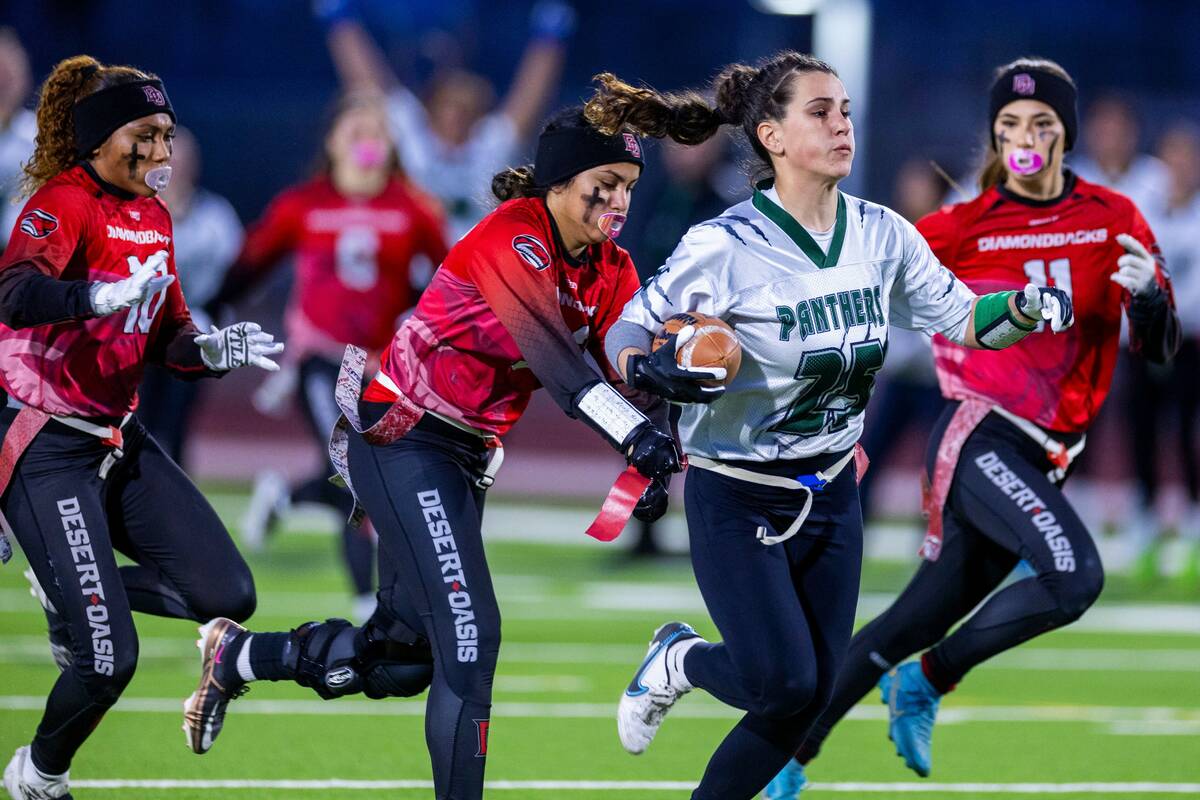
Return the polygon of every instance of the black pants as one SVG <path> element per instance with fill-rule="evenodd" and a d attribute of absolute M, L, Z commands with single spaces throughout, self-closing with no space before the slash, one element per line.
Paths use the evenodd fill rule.
<path fill-rule="evenodd" d="M 683 668 L 689 681 L 721 700 L 747 712 L 714 753 L 693 799 L 698 800 L 747 800 L 757 795 L 793 754 L 830 699 L 851 636 L 859 586 L 862 554 L 862 522 L 853 465 L 815 496 L 810 514 L 797 536 L 769 547 L 756 540 L 755 529 L 762 524 L 774 535 L 786 529 L 803 506 L 804 492 L 760 486 L 700 469 L 688 470 L 685 492 L 694 573 L 708 609 L 724 641 L 694 646 L 688 653 Z M 774 463 L 770 471 L 793 477 L 829 466 L 837 456 Z"/>
<path fill-rule="evenodd" d="M 379 603 L 414 631 L 423 632 L 431 644 L 435 668 L 426 707 L 426 738 L 432 762 L 436 797 L 440 800 L 476 800 L 482 796 L 492 689 L 500 643 L 500 615 L 480 533 L 485 492 L 474 483 L 487 466 L 487 453 L 481 439 L 427 415 L 418 427 L 393 444 L 371 447 L 359 435 L 350 436 L 349 465 L 354 488 L 378 531 L 381 584 Z M 366 404 L 368 417 L 382 413 L 382 404 Z"/>
<path fill-rule="evenodd" d="M 1094 541 L 1058 487 L 1045 476 L 1052 467 L 1042 448 L 1009 422 L 994 414 L 987 416 L 963 446 L 944 512 L 943 547 L 938 561 L 923 561 L 909 584 L 886 611 L 855 634 L 832 701 L 797 755 L 803 763 L 815 756 L 832 727 L 873 688 L 884 672 L 926 647 L 936 684 L 951 687 L 976 665 L 1031 638 L 1074 621 L 1095 601 L 1103 586 L 1103 571 Z M 927 468 L 931 471 L 941 437 L 958 404 L 952 402 L 942 416 L 928 449 Z M 1037 574 L 992 593 L 1021 558 L 1032 565 Z M 946 632 L 987 597 L 986 602 L 951 635 Z"/>
<path fill-rule="evenodd" d="M 1159 434 L 1170 417 L 1175 416 L 1178 422 L 1177 444 L 1167 448 L 1179 452 L 1188 498 L 1194 503 L 1200 502 L 1200 470 L 1197 459 L 1196 424 L 1197 413 L 1200 409 L 1200 346 L 1196 339 L 1186 339 L 1172 363 L 1165 365 L 1156 365 L 1136 356 L 1130 358 L 1129 415 L 1129 428 L 1141 501 L 1145 507 L 1153 507 L 1160 483 L 1159 468 L 1164 444 Z"/>
<path fill-rule="evenodd" d="M 69 626 L 74 660 L 53 686 L 32 746 L 35 765 L 49 773 L 65 772 L 77 750 L 132 678 L 137 661 L 138 644 L 131 611 L 202 621 L 220 615 L 243 621 L 253 613 L 256 601 L 251 573 L 213 509 L 193 484 L 134 418 L 124 427 L 125 455 L 102 481 L 97 472 L 109 450 L 97 438 L 49 421 L 22 456 L 10 485 L 0 503 L 33 570 L 51 602 Z M 0 436 L 7 432 L 16 411 L 0 410 Z M 117 568 L 116 551 L 128 556 L 136 564 Z"/>
<path fill-rule="evenodd" d="M 301 406 L 311 432 L 322 453 L 326 454 L 330 434 L 340 414 L 335 399 L 335 389 L 340 363 L 318 356 L 311 356 L 302 361 L 299 368 Z M 347 524 L 342 525 L 342 554 L 356 595 L 365 595 L 374 591 L 374 546 L 367 527 L 355 528 Z M 316 473 L 291 490 L 291 501 L 315 503 L 336 509 L 344 523 L 353 509 L 353 499 L 348 491 L 330 483 L 327 478 L 334 473 L 332 465 L 325 456 Z"/>
<path fill-rule="evenodd" d="M 190 433 L 192 417 L 200 392 L 200 382 L 181 380 L 164 368 L 148 364 L 138 392 L 139 400 L 137 414 L 149 434 L 153 436 L 167 455 L 177 464 L 183 465 Z"/>

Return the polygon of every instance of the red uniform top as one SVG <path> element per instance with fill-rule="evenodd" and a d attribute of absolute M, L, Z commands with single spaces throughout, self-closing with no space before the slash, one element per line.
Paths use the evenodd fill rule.
<path fill-rule="evenodd" d="M 288 320 L 288 346 L 293 356 L 310 349 L 308 325 L 336 344 L 354 344 L 375 352 L 388 345 L 400 314 L 412 306 L 415 294 L 409 269 L 418 253 L 427 256 L 435 267 L 447 254 L 439 220 L 403 181 L 393 178 L 379 195 L 368 199 L 352 199 L 338 193 L 328 178 L 320 177 L 282 192 L 269 206 L 262 219 L 250 229 L 236 269 L 241 273 L 263 273 L 291 251 L 296 255 L 293 297 Z"/>
<path fill-rule="evenodd" d="M 70 320 L 15 330 L 0 323 L 0 382 L 6 392 L 28 405 L 59 415 L 119 417 L 135 409 L 145 361 L 159 363 L 181 373 L 208 374 L 190 340 L 196 332 L 177 280 L 143 303 L 104 317 Z M 176 274 L 171 217 L 160 199 L 133 196 L 102 184 L 82 166 L 75 166 L 52 178 L 29 199 L 15 225 L 0 264 L 0 270 L 32 269 L 62 281 L 115 281 L 129 277 L 156 251 L 167 250 L 166 274 Z M 193 358 L 174 360 L 176 341 L 183 341 Z"/>
<path fill-rule="evenodd" d="M 503 436 L 520 417 L 534 390 L 545 384 L 561 407 L 569 409 L 576 392 L 599 377 L 581 355 L 590 352 L 610 382 L 620 381 L 603 352 L 603 338 L 640 284 L 628 253 L 610 241 L 587 248 L 585 261 L 573 262 L 565 253 L 543 199 L 509 200 L 477 224 L 451 251 L 421 298 L 413 315 L 402 324 L 382 359 L 381 372 L 408 397 L 422 407 L 485 432 Z M 369 386 L 364 399 L 386 401 L 395 397 L 377 381 Z"/>
<path fill-rule="evenodd" d="M 1110 279 L 1124 250 L 1115 238 L 1125 232 L 1142 242 L 1160 262 L 1158 280 L 1167 292 L 1170 288 L 1152 232 L 1139 211 L 1126 196 L 1068 174 L 1064 195 L 1053 202 L 1023 200 L 1000 188 L 989 189 L 971 201 L 942 208 L 916 224 L 938 258 L 977 294 L 1020 289 L 1028 282 L 1060 288 L 1071 295 L 1076 323 L 1060 335 L 1041 329 L 1015 345 L 999 351 L 968 349 L 935 335 L 932 345 L 942 393 L 950 399 L 982 398 L 1048 429 L 1063 432 L 1083 432 L 1096 416 L 1108 392 L 1117 355 L 1122 309 L 1130 304 L 1130 294 Z M 1135 332 L 1131 347 L 1139 347 Z"/>

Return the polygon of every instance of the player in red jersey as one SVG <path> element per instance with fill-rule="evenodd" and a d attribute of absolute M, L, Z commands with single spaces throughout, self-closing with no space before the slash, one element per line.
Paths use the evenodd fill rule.
<path fill-rule="evenodd" d="M 278 369 L 268 357 L 283 348 L 250 322 L 203 334 L 194 327 L 176 278 L 170 214 L 156 195 L 167 185 L 175 114 L 157 77 L 126 66 L 105 66 L 85 55 L 58 63 L 40 90 L 37 147 L 26 169 L 29 197 L 0 263 L 0 377 L 4 406 L 0 411 L 0 518 L 21 544 L 51 625 L 52 644 L 62 673 L 51 690 L 32 745 L 19 747 L 4 773 L 4 785 L 13 798 L 69 798 L 68 771 L 73 756 L 125 688 L 136 667 L 138 646 L 131 610 L 197 621 L 225 613 L 244 620 L 256 606 L 252 575 L 211 506 L 132 415 L 145 363 L 154 362 L 189 380 L 247 365 Z M 0 533 L 0 558 L 7 560 L 7 539 Z M 118 568 L 117 551 L 135 563 Z"/>
<path fill-rule="evenodd" d="M 347 343 L 363 348 L 376 357 L 390 344 L 399 316 L 412 307 L 429 270 L 414 269 L 422 260 L 437 266 L 447 254 L 439 219 L 403 178 L 380 97 L 362 93 L 343 96 L 332 115 L 317 176 L 280 194 L 249 232 L 242 252 L 213 303 L 232 301 L 271 272 L 287 254 L 295 254 L 295 282 L 284 320 L 290 349 L 284 369 L 298 372 L 301 404 L 312 433 L 323 453 L 339 413 L 333 399 L 340 360 Z M 241 532 L 244 544 L 260 546 L 278 511 L 290 501 L 319 503 L 336 509 L 345 520 L 354 508 L 351 493 L 328 482 L 330 467 L 326 460 L 314 475 L 290 491 L 277 473 L 260 474 Z M 343 525 L 343 552 L 356 597 L 355 616 L 361 623 L 374 610 L 373 544 L 366 528 Z"/>
<path fill-rule="evenodd" d="M 337 392 L 345 417 L 335 430 L 331 454 L 379 531 L 381 587 L 377 611 L 362 629 L 341 620 L 305 624 L 289 633 L 249 633 L 229 620 L 215 620 L 202 630 L 207 652 L 224 654 L 208 661 L 187 723 L 202 751 L 221 728 L 227 702 L 252 679 L 294 680 L 328 698 L 361 691 L 372 697 L 416 694 L 430 687 L 425 720 L 437 798 L 480 799 L 490 723 L 491 689 L 500 643 L 500 617 L 480 534 L 485 492 L 499 463 L 500 440 L 525 410 L 533 390 L 544 386 L 564 411 L 595 429 L 651 482 L 634 512 L 645 519 L 661 516 L 666 506 L 666 478 L 680 468 L 678 450 L 666 427 L 665 404 L 622 385 L 604 353 L 603 338 L 639 285 L 629 254 L 611 241 L 622 225 L 643 165 L 641 140 L 630 130 L 604 136 L 588 123 L 579 107 L 556 114 L 540 135 L 535 166 L 504 171 L 493 180 L 493 192 L 503 203 L 454 246 L 410 317 L 400 326 L 360 404 L 358 390 L 363 354 L 348 353 Z M 583 358 L 586 351 L 601 368 L 599 373 Z"/>
<path fill-rule="evenodd" d="M 1169 360 L 1179 346 L 1180 332 L 1168 277 L 1149 226 L 1129 198 L 1079 178 L 1062 166 L 1077 131 L 1074 82 L 1058 64 L 1043 59 L 1021 59 L 999 69 L 990 93 L 991 147 L 978 198 L 927 215 L 917 226 L 939 259 L 976 293 L 1023 286 L 1027 281 L 1061 288 L 1072 296 L 1076 324 L 1062 334 L 1037 333 L 1002 351 L 969 350 L 936 336 L 932 344 L 942 392 L 950 402 L 932 436 L 927 459 L 929 528 L 919 570 L 892 606 L 855 635 L 832 702 L 794 759 L 767 790 L 769 799 L 792 798 L 804 783 L 803 766 L 813 759 L 832 727 L 878 682 L 890 712 L 889 734 L 905 764 L 922 776 L 930 774 L 932 730 L 939 701 L 974 667 L 1001 652 L 1078 619 L 1100 594 L 1104 577 L 1096 545 L 1060 488 L 1108 391 L 1118 350 L 1121 313 L 1129 319 L 1132 349 L 1155 363 Z M 1031 564 L 1036 574 L 994 591 L 1022 558 Z M 900 663 L 922 650 L 920 661 Z M 970 613 L 949 637 L 947 631 Z"/>

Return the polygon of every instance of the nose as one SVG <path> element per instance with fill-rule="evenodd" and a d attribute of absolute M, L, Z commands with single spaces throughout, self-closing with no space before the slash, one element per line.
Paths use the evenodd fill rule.
<path fill-rule="evenodd" d="M 616 212 L 625 213 L 629 207 L 630 197 L 630 191 L 625 185 L 618 186 L 611 194 L 609 204 L 611 210 Z"/>

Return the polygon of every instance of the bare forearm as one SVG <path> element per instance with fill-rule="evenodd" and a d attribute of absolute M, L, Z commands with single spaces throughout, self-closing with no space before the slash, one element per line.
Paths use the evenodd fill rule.
<path fill-rule="evenodd" d="M 333 26 L 327 37 L 328 47 L 343 89 L 349 91 L 387 91 L 398 81 L 379 48 L 370 35 L 357 20 L 345 20 Z"/>

